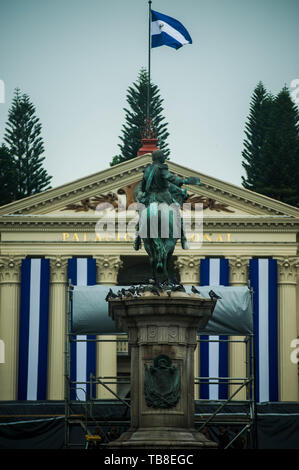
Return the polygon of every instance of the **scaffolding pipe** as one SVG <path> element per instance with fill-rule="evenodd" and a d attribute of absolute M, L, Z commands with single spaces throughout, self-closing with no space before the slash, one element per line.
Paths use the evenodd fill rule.
<path fill-rule="evenodd" d="M 247 383 L 247 380 L 246 382 L 236 389 L 234 393 L 223 403 L 216 409 L 216 410 L 201 427 L 200 426 L 199 433 L 203 428 L 203 427 L 209 423 L 221 410 L 222 409 L 229 403 L 232 399 Z"/>

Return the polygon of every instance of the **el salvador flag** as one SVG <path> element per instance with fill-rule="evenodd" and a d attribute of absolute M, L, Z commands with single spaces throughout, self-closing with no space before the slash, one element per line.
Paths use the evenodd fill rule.
<path fill-rule="evenodd" d="M 184 26 L 177 20 L 168 16 L 153 10 L 151 10 L 152 17 L 151 26 L 151 48 L 158 47 L 164 45 L 178 49 L 186 44 L 191 44 L 192 40 L 188 32 Z"/>
<path fill-rule="evenodd" d="M 39 258 L 28 258 L 22 260 L 21 273 L 20 325 L 19 334 L 19 354 L 18 387 L 18 400 L 45 400 L 47 396 L 48 347 L 49 305 L 50 267 L 49 259 Z"/>
<path fill-rule="evenodd" d="M 254 258 L 250 260 L 250 279 L 253 290 L 254 322 L 255 343 L 256 397 L 256 402 L 261 402 L 278 401 L 278 372 L 279 368 L 278 357 L 278 350 L 279 346 L 278 337 L 278 305 L 277 282 L 277 260 L 266 258 Z"/>
<path fill-rule="evenodd" d="M 92 335 L 77 335 L 72 339 L 77 339 L 77 342 L 72 340 L 71 347 L 71 382 L 80 382 L 77 384 L 72 384 L 71 391 L 71 400 L 78 400 L 85 401 L 90 398 L 89 384 L 84 383 L 90 381 L 90 374 L 96 375 L 96 344 L 95 342 L 96 336 Z M 71 279 L 72 284 L 79 286 L 96 285 L 96 260 L 91 258 L 72 258 L 68 260 L 68 279 Z M 95 386 L 93 383 L 92 396 L 95 397 Z"/>
<path fill-rule="evenodd" d="M 210 377 L 219 378 L 214 381 L 210 379 L 200 385 L 200 398 L 213 400 L 228 399 L 228 385 L 225 379 L 221 379 L 221 377 L 228 377 L 228 336 L 211 336 L 201 335 L 200 337 L 203 341 L 199 343 L 200 347 L 200 377 Z M 200 285 L 205 286 L 217 286 L 219 285 L 228 286 L 229 282 L 229 266 L 228 259 L 220 258 L 207 258 L 201 260 L 200 269 Z"/>

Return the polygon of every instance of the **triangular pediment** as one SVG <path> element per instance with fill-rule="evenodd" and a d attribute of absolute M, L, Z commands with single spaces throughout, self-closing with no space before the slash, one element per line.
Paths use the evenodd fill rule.
<path fill-rule="evenodd" d="M 79 215 L 79 217 L 92 215 L 100 201 L 116 206 L 118 197 L 125 194 L 128 205 L 134 202 L 134 187 L 141 179 L 144 168 L 151 162 L 151 155 L 147 154 L 91 175 L 6 205 L 0 208 L 0 216 L 13 215 L 51 216 L 60 218 Z M 188 186 L 188 192 L 190 196 L 189 203 L 202 202 L 206 217 L 212 217 L 227 216 L 231 217 L 262 216 L 278 216 L 299 217 L 299 209 L 243 188 L 203 174 L 195 170 L 189 169 L 169 160 L 168 165 L 171 172 L 181 177 L 196 176 L 202 181 L 200 186 Z"/>

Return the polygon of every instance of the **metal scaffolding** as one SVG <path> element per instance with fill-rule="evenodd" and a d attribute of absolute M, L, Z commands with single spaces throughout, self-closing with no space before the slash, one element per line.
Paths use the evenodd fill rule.
<path fill-rule="evenodd" d="M 255 366 L 254 343 L 254 334 L 245 336 L 243 339 L 235 339 L 232 336 L 227 339 L 200 339 L 200 335 L 197 343 L 206 342 L 227 342 L 228 344 L 241 343 L 245 349 L 246 365 L 245 377 L 195 377 L 195 384 L 219 384 L 226 385 L 230 392 L 227 398 L 222 400 L 213 400 L 212 404 L 214 409 L 212 412 L 198 413 L 195 417 L 195 421 L 198 426 L 198 431 L 202 431 L 204 428 L 217 426 L 220 427 L 229 427 L 232 425 L 239 429 L 232 437 L 228 439 L 224 448 L 229 448 L 246 432 L 249 439 L 250 447 L 255 449 L 256 445 L 255 438 L 256 416 L 255 385 Z M 244 388 L 246 392 L 246 396 L 245 400 L 233 400 Z M 202 400 L 198 400 L 203 408 L 207 404 L 211 405 L 211 400 Z M 236 385 L 236 390 L 232 390 L 232 385 Z M 230 412 L 227 411 L 229 405 Z M 235 411 L 231 412 L 234 407 Z"/>
<path fill-rule="evenodd" d="M 72 287 L 69 282 L 68 289 L 65 340 L 65 447 L 67 448 L 84 445 L 72 442 L 70 432 L 73 426 L 80 426 L 85 436 L 85 447 L 87 448 L 92 445 L 99 447 L 107 445 L 110 439 L 107 431 L 114 426 L 119 426 L 125 429 L 131 424 L 128 415 L 130 408 L 130 399 L 123 398 L 112 389 L 110 385 L 129 384 L 130 380 L 119 376 L 107 377 L 96 377 L 91 373 L 88 381 L 71 381 L 71 342 L 91 341 L 96 342 L 117 342 L 124 343 L 125 339 L 105 339 L 97 337 L 93 339 L 77 339 L 72 331 Z M 195 422 L 197 430 L 217 439 L 217 434 L 214 429 L 228 428 L 230 431 L 224 448 L 229 448 L 235 445 L 236 441 L 246 433 L 246 446 L 252 448 L 256 448 L 256 414 L 255 387 L 255 359 L 254 334 L 250 334 L 241 339 L 230 336 L 226 339 L 201 339 L 199 334 L 197 342 L 226 342 L 230 344 L 237 343 L 243 344 L 245 349 L 246 365 L 246 372 L 245 377 L 204 377 L 200 376 L 194 378 L 194 385 L 207 384 L 227 384 L 228 388 L 233 385 L 238 387 L 224 400 L 196 400 Z M 95 412 L 96 405 L 104 404 L 111 405 L 113 400 L 102 400 L 93 395 L 93 391 L 97 385 L 103 387 L 114 396 L 113 404 L 118 403 L 124 406 L 127 413 L 120 417 L 106 419 Z M 71 390 L 83 390 L 86 396 L 86 400 L 80 400 L 78 396 L 76 400 L 71 400 Z M 246 400 L 234 400 L 237 394 L 244 389 L 246 390 Z M 97 435 L 99 428 L 101 432 L 101 438 L 97 440 Z"/>
<path fill-rule="evenodd" d="M 121 397 L 111 389 L 110 385 L 129 383 L 129 381 L 121 377 L 97 377 L 90 373 L 89 381 L 73 381 L 71 378 L 71 344 L 75 342 L 123 342 L 123 339 L 111 339 L 107 340 L 96 337 L 96 339 L 77 339 L 72 330 L 72 286 L 69 281 L 67 293 L 67 306 L 65 338 L 65 447 L 67 448 L 79 446 L 83 445 L 72 442 L 70 433 L 72 426 L 80 426 L 84 433 L 85 437 L 85 446 L 88 447 L 91 445 L 104 446 L 109 442 L 109 438 L 106 429 L 116 425 L 129 425 L 129 419 L 116 420 L 104 419 L 96 415 L 95 410 L 96 403 L 102 403 L 108 400 L 99 400 L 92 394 L 95 387 L 100 385 L 110 392 L 118 402 L 123 404 L 126 408 L 130 409 L 130 402 Z M 76 391 L 79 390 L 85 394 L 85 400 L 81 400 Z M 72 389 L 76 395 L 76 400 L 71 400 L 71 393 Z M 101 436 L 97 439 L 98 428 L 101 430 Z"/>

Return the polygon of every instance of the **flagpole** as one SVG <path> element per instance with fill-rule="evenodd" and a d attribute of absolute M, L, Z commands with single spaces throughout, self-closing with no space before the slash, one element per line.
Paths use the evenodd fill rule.
<path fill-rule="evenodd" d="M 147 122 L 149 126 L 150 118 L 150 89 L 151 69 L 151 7 L 152 1 L 150 0 L 148 1 L 149 9 L 148 13 L 149 17 L 148 36 L 148 78 L 147 99 Z"/>

